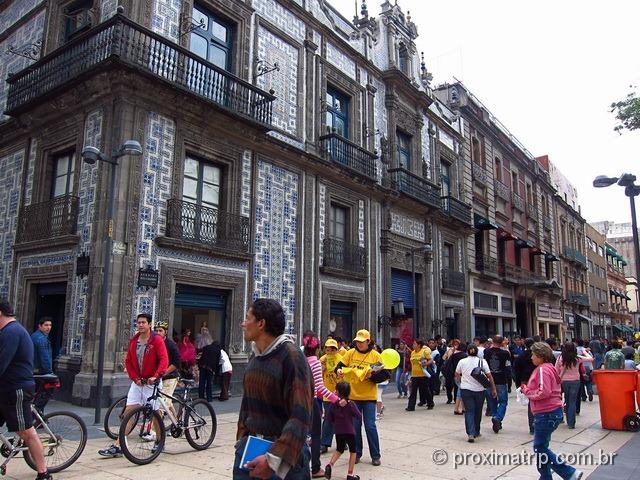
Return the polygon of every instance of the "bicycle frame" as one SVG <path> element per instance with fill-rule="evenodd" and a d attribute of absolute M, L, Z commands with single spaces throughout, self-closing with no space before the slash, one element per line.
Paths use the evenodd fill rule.
<path fill-rule="evenodd" d="M 4 434 L 0 433 L 0 440 L 5 448 L 9 450 L 9 454 L 5 460 L 0 466 L 0 473 L 4 474 L 6 471 L 6 466 L 17 454 L 28 450 L 28 446 L 24 445 L 22 438 L 17 435 L 10 437 L 5 436 Z M 43 428 L 49 436 L 49 441 L 45 444 L 43 444 L 43 448 L 58 446 L 58 440 L 44 420 L 37 408 L 32 403 L 31 407 L 31 411 L 36 421 L 36 425 Z M 17 442 L 11 442 L 17 437 Z"/>
<path fill-rule="evenodd" d="M 189 400 L 187 398 L 187 390 L 185 392 L 182 399 L 166 394 L 160 389 L 158 384 L 154 384 L 154 389 L 152 395 L 146 399 L 148 404 L 155 400 L 159 401 L 163 411 L 169 418 L 173 426 L 178 428 L 187 429 L 199 428 L 205 424 L 204 419 L 196 412 L 193 409 L 189 404 Z M 184 409 L 189 409 L 198 419 L 200 423 L 195 425 L 184 426 L 182 419 Z M 164 397 L 179 404 L 177 418 L 173 414 L 162 397 Z"/>

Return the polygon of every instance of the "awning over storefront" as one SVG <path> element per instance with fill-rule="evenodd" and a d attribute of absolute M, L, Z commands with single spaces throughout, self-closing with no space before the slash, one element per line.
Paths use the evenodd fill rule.
<path fill-rule="evenodd" d="M 493 230 L 498 228 L 498 226 L 490 221 L 489 219 L 477 213 L 474 213 L 474 224 L 475 228 L 482 230 Z"/>
<path fill-rule="evenodd" d="M 626 325 L 620 324 L 614 324 L 613 327 L 622 333 L 627 334 L 633 334 L 634 332 L 634 330 L 630 327 Z"/>
<path fill-rule="evenodd" d="M 533 246 L 525 240 L 520 238 L 516 238 L 518 239 L 515 239 L 515 247 L 518 248 L 530 248 Z"/>
<path fill-rule="evenodd" d="M 545 261 L 550 262 L 559 261 L 559 258 L 552 253 L 548 252 L 546 253 L 545 254 Z"/>
<path fill-rule="evenodd" d="M 576 313 L 576 317 L 580 320 L 589 322 L 593 322 L 594 321 L 590 318 L 578 313 Z"/>

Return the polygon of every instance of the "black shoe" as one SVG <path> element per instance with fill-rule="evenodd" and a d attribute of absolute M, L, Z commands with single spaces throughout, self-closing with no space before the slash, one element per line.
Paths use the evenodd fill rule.
<path fill-rule="evenodd" d="M 593 400 L 593 395 L 594 394 L 590 393 L 589 392 L 588 397 L 589 402 L 592 402 Z"/>
<path fill-rule="evenodd" d="M 377 459 L 373 459 L 371 463 L 372 463 L 373 466 L 379 466 L 381 465 L 381 461 L 380 458 L 375 458 Z"/>
<path fill-rule="evenodd" d="M 468 440 L 466 440 L 470 443 L 474 443 L 475 441 L 475 437 L 472 435 L 468 435 Z"/>
<path fill-rule="evenodd" d="M 360 480 L 360 477 L 357 475 L 347 475 L 347 480 Z"/>
<path fill-rule="evenodd" d="M 356 458 L 355 464 L 356 462 L 356 464 L 360 463 L 361 457 L 363 455 L 357 455 Z"/>
<path fill-rule="evenodd" d="M 418 402 L 417 406 L 421 407 L 426 405 L 426 403 L 421 403 L 423 402 L 419 403 Z"/>
<path fill-rule="evenodd" d="M 53 476 L 47 471 L 43 473 L 38 473 L 36 477 L 36 480 L 53 480 Z"/>
<path fill-rule="evenodd" d="M 446 404 L 451 404 L 452 402 L 452 400 L 447 400 Z"/>
<path fill-rule="evenodd" d="M 325 473 L 325 478 L 330 479 L 332 474 L 332 468 L 331 464 L 327 464 L 325 467 L 324 471 Z"/>
<path fill-rule="evenodd" d="M 492 428 L 494 432 L 495 433 L 497 434 L 502 427 L 501 422 L 496 419 L 497 418 L 492 418 Z"/>
<path fill-rule="evenodd" d="M 410 408 L 408 407 L 404 409 L 407 411 L 415 411 L 415 408 Z"/>
<path fill-rule="evenodd" d="M 428 404 L 427 409 L 430 410 L 434 409 L 434 405 L 429 405 Z"/>

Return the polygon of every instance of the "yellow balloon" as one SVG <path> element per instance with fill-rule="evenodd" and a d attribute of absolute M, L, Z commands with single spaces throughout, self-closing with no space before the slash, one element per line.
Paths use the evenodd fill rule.
<path fill-rule="evenodd" d="M 382 362 L 385 368 L 389 370 L 395 368 L 399 365 L 400 361 L 400 356 L 398 352 L 394 349 L 389 348 L 381 351 L 381 356 Z"/>

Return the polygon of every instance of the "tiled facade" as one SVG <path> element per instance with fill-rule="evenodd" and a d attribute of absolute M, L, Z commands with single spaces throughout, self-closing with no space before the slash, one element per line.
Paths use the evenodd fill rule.
<path fill-rule="evenodd" d="M 17 214 L 20 202 L 22 172 L 24 168 L 24 150 L 19 150 L 0 157 L 0 184 L 1 188 L 0 201 L 0 296 L 8 297 L 10 289 L 13 261 L 13 248 L 17 227 Z"/>

